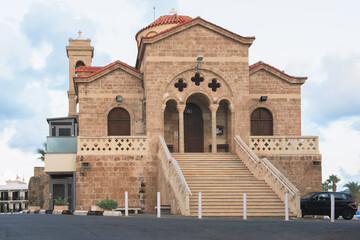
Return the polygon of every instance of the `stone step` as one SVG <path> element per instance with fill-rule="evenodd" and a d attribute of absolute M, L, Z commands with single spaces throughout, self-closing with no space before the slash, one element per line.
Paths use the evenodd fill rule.
<path fill-rule="evenodd" d="M 189 186 L 192 193 L 190 197 L 190 211 L 192 216 L 196 216 L 198 208 L 198 192 L 202 192 L 202 212 L 203 216 L 242 216 L 243 206 L 243 193 L 247 193 L 247 212 L 248 216 L 285 216 L 284 204 L 268 185 L 262 179 L 256 179 L 243 162 L 239 159 L 237 155 L 228 153 L 224 154 L 210 154 L 198 153 L 196 154 L 171 154 L 177 161 Z"/>

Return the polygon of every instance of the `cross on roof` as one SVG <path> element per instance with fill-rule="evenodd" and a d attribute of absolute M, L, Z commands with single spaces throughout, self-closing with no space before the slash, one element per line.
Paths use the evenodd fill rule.
<path fill-rule="evenodd" d="M 173 15 L 178 13 L 177 12 L 177 10 L 176 12 L 174 8 L 173 7 L 171 11 L 168 12 Z"/>
<path fill-rule="evenodd" d="M 81 39 L 83 37 L 81 35 L 82 33 L 80 29 L 78 33 L 79 34 L 78 37 L 78 39 Z"/>

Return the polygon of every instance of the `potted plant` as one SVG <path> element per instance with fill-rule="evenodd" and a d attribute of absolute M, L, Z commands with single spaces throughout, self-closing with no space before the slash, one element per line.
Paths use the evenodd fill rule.
<path fill-rule="evenodd" d="M 54 210 L 67 210 L 69 209 L 68 205 L 69 205 L 68 199 L 66 198 L 62 198 L 58 197 L 60 198 L 54 199 Z"/>
<path fill-rule="evenodd" d="M 40 210 L 40 203 L 36 201 L 34 201 L 34 202 L 29 204 L 28 209 L 29 210 Z"/>
<path fill-rule="evenodd" d="M 112 199 L 107 198 L 102 200 L 97 203 L 96 204 L 96 211 L 106 211 L 116 209 L 118 205 L 117 201 L 116 201 Z"/>

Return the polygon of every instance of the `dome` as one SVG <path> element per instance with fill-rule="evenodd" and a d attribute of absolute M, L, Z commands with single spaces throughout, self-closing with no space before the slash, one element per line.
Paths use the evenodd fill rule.
<path fill-rule="evenodd" d="M 172 15 L 165 15 L 161 16 L 153 22 L 146 27 L 140 30 L 136 35 L 136 39 L 139 45 L 142 37 L 150 37 L 177 25 L 185 23 L 190 21 L 194 19 L 190 17 L 182 15 L 177 15 L 176 13 Z"/>

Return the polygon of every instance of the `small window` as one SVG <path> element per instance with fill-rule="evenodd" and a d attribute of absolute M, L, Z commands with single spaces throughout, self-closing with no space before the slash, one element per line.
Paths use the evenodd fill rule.
<path fill-rule="evenodd" d="M 76 62 L 75 69 L 79 68 L 77 67 L 85 66 L 85 63 L 82 61 L 80 60 Z"/>
<path fill-rule="evenodd" d="M 59 136 L 71 136 L 71 129 L 69 128 L 59 128 Z"/>

